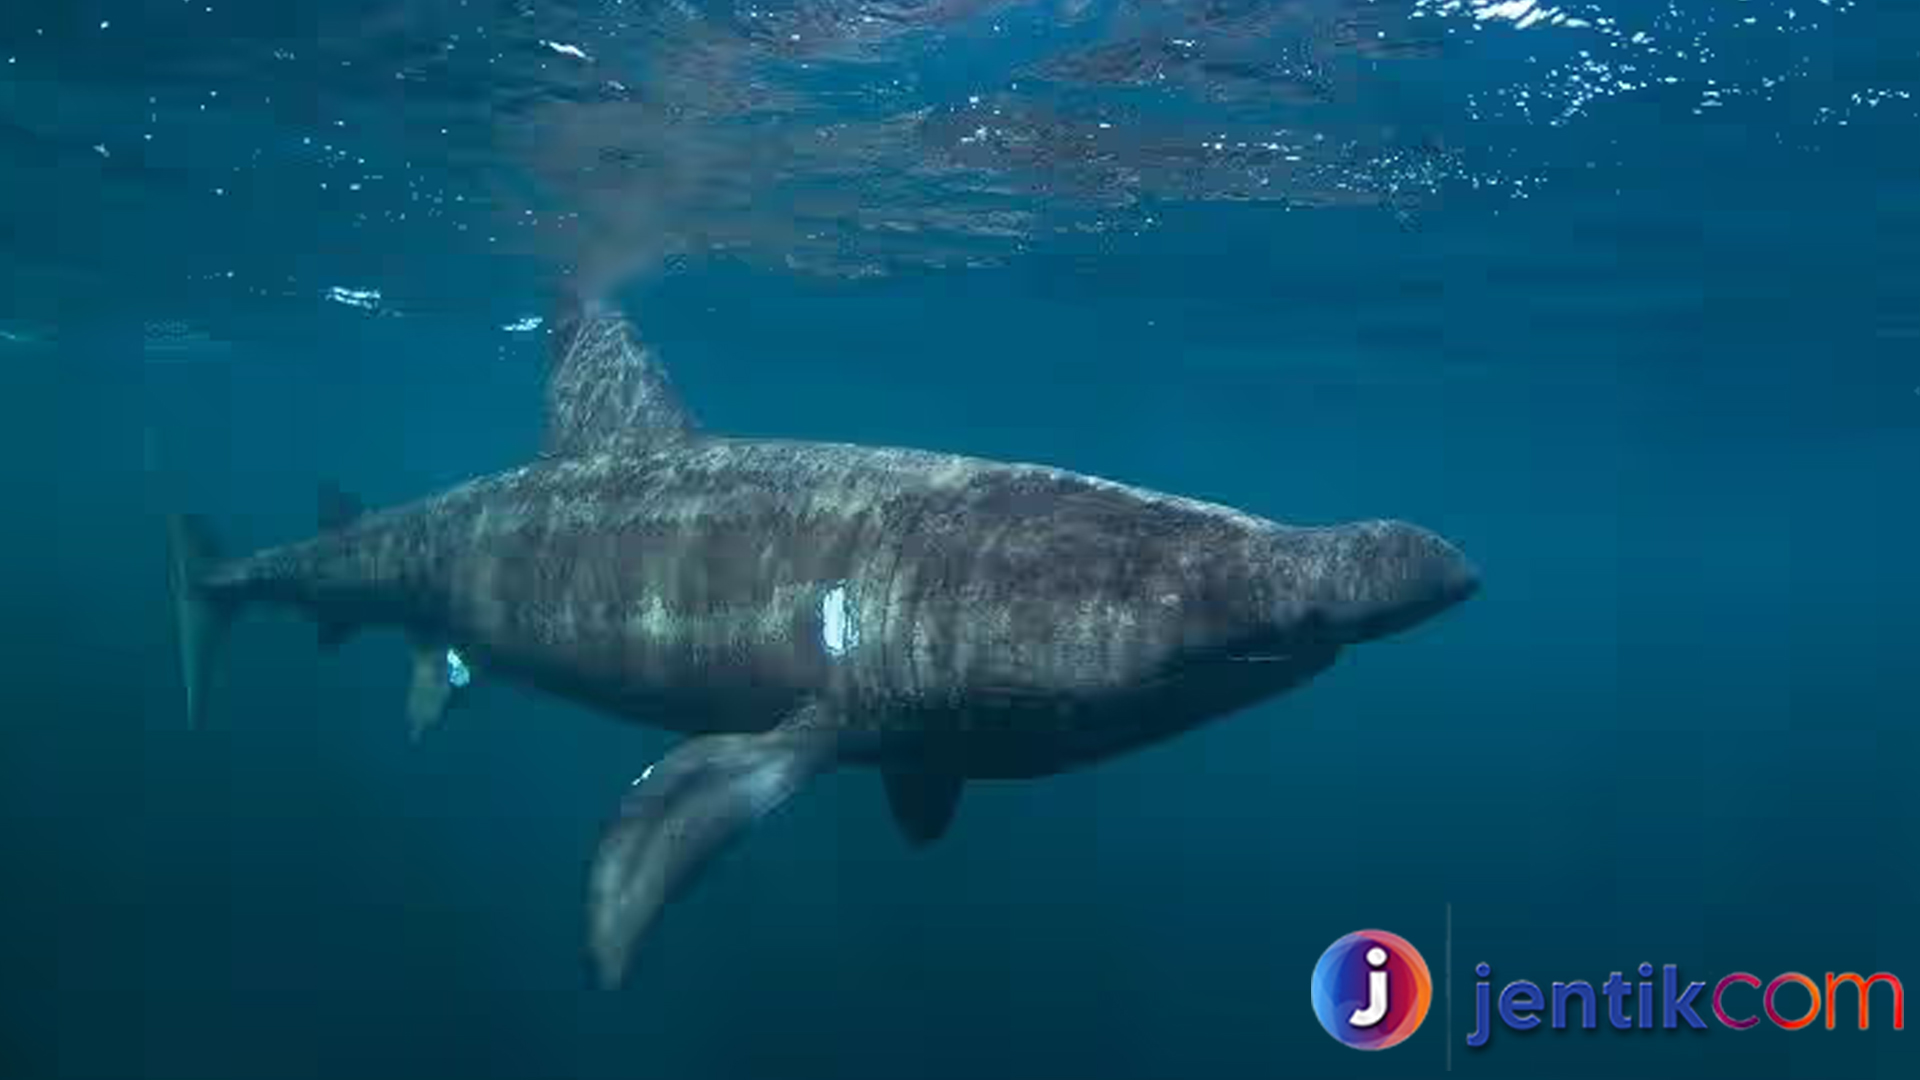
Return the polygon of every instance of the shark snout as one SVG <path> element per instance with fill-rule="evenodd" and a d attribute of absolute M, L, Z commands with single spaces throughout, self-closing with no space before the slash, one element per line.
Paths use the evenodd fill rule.
<path fill-rule="evenodd" d="M 1332 636 L 1343 643 L 1367 641 L 1404 631 L 1470 598 L 1481 586 L 1478 570 L 1457 547 L 1428 530 L 1400 521 L 1371 521 L 1328 529 L 1330 546 L 1323 554 L 1324 577 L 1315 613 Z"/>

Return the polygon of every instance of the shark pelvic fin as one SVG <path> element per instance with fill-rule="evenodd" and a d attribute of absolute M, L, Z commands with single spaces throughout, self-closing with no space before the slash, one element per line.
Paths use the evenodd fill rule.
<path fill-rule="evenodd" d="M 216 656 L 232 617 L 232 606 L 209 593 L 201 581 L 207 571 L 219 558 L 218 548 L 206 523 L 200 518 L 175 515 L 168 519 L 168 566 L 179 663 L 189 727 L 197 728 L 205 717 L 207 689 Z"/>
<path fill-rule="evenodd" d="M 916 770 L 896 767 L 884 770 L 882 775 L 890 808 L 895 822 L 910 845 L 917 848 L 926 846 L 940 839 L 951 825 L 964 787 L 964 777 L 948 772 Z"/>
<path fill-rule="evenodd" d="M 316 638 L 318 645 L 323 651 L 330 652 L 336 651 L 358 631 L 358 625 L 350 620 L 328 617 L 324 615 L 316 614 L 315 619 Z"/>
<path fill-rule="evenodd" d="M 407 701 L 407 714 L 411 738 L 416 741 L 441 720 L 450 705 L 471 680 L 471 670 L 457 651 L 441 643 L 416 640 L 413 649 L 412 672 Z"/>
<path fill-rule="evenodd" d="M 322 483 L 318 491 L 318 524 L 321 531 L 330 531 L 348 526 L 364 514 L 364 504 L 359 498 L 343 490 L 333 483 Z"/>
<path fill-rule="evenodd" d="M 689 738 L 639 776 L 601 839 L 588 884 L 590 951 L 604 986 L 619 986 L 635 947 L 669 901 L 684 893 L 714 856 L 751 825 L 775 809 L 814 776 L 833 767 L 837 758 L 837 736 L 814 725 L 817 714 L 808 706 L 771 731 L 754 734 L 718 734 Z"/>
<path fill-rule="evenodd" d="M 656 355 L 639 340 L 629 320 L 599 300 L 568 293 L 554 322 L 552 359 L 547 390 L 545 452 L 549 456 L 575 456 L 623 447 L 642 448 L 688 437 L 697 431 Z"/>

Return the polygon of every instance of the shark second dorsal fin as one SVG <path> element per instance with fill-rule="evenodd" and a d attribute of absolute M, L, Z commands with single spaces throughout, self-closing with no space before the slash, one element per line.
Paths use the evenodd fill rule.
<path fill-rule="evenodd" d="M 364 515 L 364 505 L 359 498 L 345 491 L 332 482 L 323 482 L 320 486 L 317 497 L 317 515 L 319 528 L 322 532 L 346 528 Z"/>
<path fill-rule="evenodd" d="M 696 430 L 656 356 L 638 338 L 630 322 L 621 314 L 597 300 L 569 294 L 555 320 L 551 370 L 549 374 L 544 452 L 549 456 L 575 456 L 624 447 L 642 448 L 689 437 Z"/>

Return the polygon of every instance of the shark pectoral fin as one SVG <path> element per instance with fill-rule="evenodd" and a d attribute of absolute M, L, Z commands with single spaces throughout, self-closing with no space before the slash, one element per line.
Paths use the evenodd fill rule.
<path fill-rule="evenodd" d="M 902 834 L 913 847 L 924 847 L 941 838 L 952 822 L 964 785 L 964 778 L 954 773 L 896 768 L 883 770 L 883 778 L 892 815 Z"/>
<path fill-rule="evenodd" d="M 838 756 L 835 733 L 810 726 L 804 712 L 773 730 L 756 734 L 720 734 L 689 738 L 639 776 L 602 838 L 590 874 L 589 893 L 590 950 L 604 986 L 619 985 L 635 947 L 669 900 L 683 894 L 713 857 L 753 823 L 772 811 L 814 776 L 833 767 Z"/>
<path fill-rule="evenodd" d="M 472 677 L 469 668 L 456 651 L 440 643 L 416 642 L 413 648 L 412 671 L 407 700 L 407 715 L 412 739 L 417 740 L 441 719 L 457 692 L 465 688 Z"/>

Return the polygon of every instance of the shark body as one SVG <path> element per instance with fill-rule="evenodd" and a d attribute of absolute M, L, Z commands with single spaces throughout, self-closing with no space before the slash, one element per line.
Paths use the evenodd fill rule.
<path fill-rule="evenodd" d="M 519 681 L 600 710 L 689 736 L 636 780 L 602 839 L 589 880 L 590 948 L 604 981 L 618 982 L 638 941 L 717 850 L 820 773 L 847 763 L 880 769 L 894 817 L 911 843 L 928 844 L 946 832 L 967 780 L 1043 777 L 1149 744 L 1306 683 L 1349 645 L 1406 629 L 1472 595 L 1478 575 L 1456 549 L 1431 533 L 1393 520 L 1295 528 L 1219 506 L 1055 469 L 924 451 L 710 436 L 693 424 L 657 361 L 617 313 L 580 306 L 556 321 L 545 452 L 534 462 L 395 509 L 364 514 L 340 496 L 324 500 L 320 535 L 229 561 L 217 557 L 204 526 L 184 517 L 172 523 L 174 597 L 189 715 L 199 721 L 213 654 L 235 614 L 257 602 L 293 606 L 316 620 L 326 641 L 372 624 L 402 627 L 416 644 L 408 711 L 417 732 L 435 722 L 474 670 Z"/>

